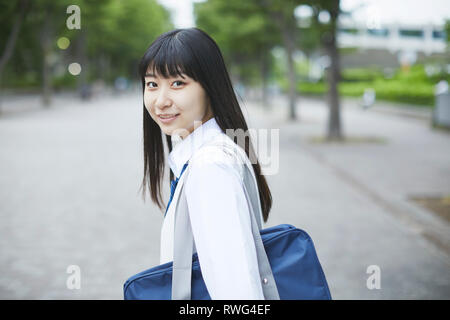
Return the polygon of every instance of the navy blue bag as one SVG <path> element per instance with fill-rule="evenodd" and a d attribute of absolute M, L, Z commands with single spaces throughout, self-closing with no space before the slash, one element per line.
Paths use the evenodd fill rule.
<path fill-rule="evenodd" d="M 256 179 L 252 174 L 250 164 L 246 162 L 245 168 L 244 188 L 251 215 L 252 232 L 254 236 L 259 268 L 265 300 L 331 300 L 331 296 L 325 276 L 317 256 L 312 239 L 306 232 L 288 224 L 283 224 L 262 230 L 261 211 L 257 189 Z M 148 300 L 182 300 L 186 299 L 201 300 L 211 300 L 203 279 L 197 253 L 193 253 L 193 237 L 190 225 L 187 204 L 183 189 L 183 184 L 180 184 L 181 194 L 176 203 L 175 214 L 174 262 L 166 263 L 141 272 L 127 279 L 123 287 L 125 300 L 143 299 Z M 258 215 L 254 208 L 258 209 Z"/>
<path fill-rule="evenodd" d="M 272 270 L 281 300 L 329 300 L 331 297 L 325 276 L 318 260 L 312 240 L 306 232 L 287 224 L 283 224 L 261 230 L 261 236 Z M 171 300 L 172 274 L 172 261 L 141 272 L 129 278 L 124 285 L 124 299 L 129 300 L 143 299 L 148 300 Z M 203 280 L 197 254 L 194 252 L 192 266 L 192 300 L 211 300 Z"/>

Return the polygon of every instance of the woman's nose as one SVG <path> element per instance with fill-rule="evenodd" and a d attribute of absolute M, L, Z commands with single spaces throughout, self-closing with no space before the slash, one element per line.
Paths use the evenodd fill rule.
<path fill-rule="evenodd" d="M 158 108 L 163 108 L 168 105 L 170 105 L 171 101 L 169 96 L 168 94 L 168 90 L 163 87 L 162 86 L 160 90 L 158 90 L 158 94 L 155 103 L 155 107 Z"/>

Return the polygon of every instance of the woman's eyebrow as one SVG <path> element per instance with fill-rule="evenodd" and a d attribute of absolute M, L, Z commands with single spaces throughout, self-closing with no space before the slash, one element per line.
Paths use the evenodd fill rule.
<path fill-rule="evenodd" d="M 146 72 L 145 77 L 151 77 L 156 78 L 156 76 L 152 73 L 147 73 Z"/>

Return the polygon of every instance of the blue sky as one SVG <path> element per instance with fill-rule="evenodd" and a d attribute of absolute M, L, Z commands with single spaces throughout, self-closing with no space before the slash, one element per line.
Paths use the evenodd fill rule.
<path fill-rule="evenodd" d="M 386 23 L 398 22 L 405 24 L 424 24 L 431 23 L 439 25 L 443 23 L 445 18 L 450 19 L 450 0 L 341 0 L 341 8 L 345 10 L 353 9 L 359 7 L 359 9 L 355 11 L 353 16 L 355 20 L 363 22 L 370 18 L 378 20 L 381 24 Z M 181 28 L 194 26 L 192 2 L 202 2 L 202 0 L 158 0 L 158 2 L 167 7 L 172 13 L 175 26 Z"/>

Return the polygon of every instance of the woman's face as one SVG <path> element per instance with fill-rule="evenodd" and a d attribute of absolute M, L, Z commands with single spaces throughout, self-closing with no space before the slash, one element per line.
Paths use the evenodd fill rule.
<path fill-rule="evenodd" d="M 150 67 L 145 77 L 144 103 L 146 108 L 154 121 L 158 124 L 163 132 L 167 135 L 171 135 L 175 133 L 184 139 L 189 134 L 201 123 L 195 123 L 196 127 L 194 129 L 194 121 L 200 121 L 203 123 L 213 117 L 210 105 L 205 91 L 201 85 L 186 75 L 166 79 L 156 74 L 152 74 Z M 168 119 L 164 119 L 167 115 Z"/>

